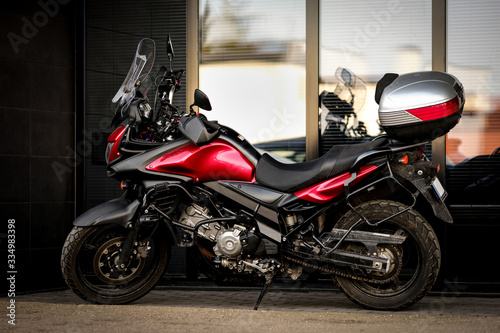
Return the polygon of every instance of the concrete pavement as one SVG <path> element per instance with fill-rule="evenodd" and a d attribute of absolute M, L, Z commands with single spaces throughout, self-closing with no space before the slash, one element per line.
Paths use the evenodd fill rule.
<path fill-rule="evenodd" d="M 8 324 L 9 298 L 0 298 L 0 308 L 4 309 L 5 314 L 0 325 L 0 331 L 11 330 L 22 332 L 133 332 L 155 330 L 165 332 L 320 332 L 500 332 L 500 298 L 482 297 L 464 297 L 451 293 L 434 293 L 407 310 L 396 312 L 383 312 L 364 309 L 356 305 L 335 289 L 272 288 L 263 300 L 258 311 L 252 310 L 260 291 L 256 288 L 225 288 L 193 285 L 158 287 L 143 298 L 129 305 L 115 306 L 94 305 L 85 302 L 68 290 L 16 296 L 15 326 Z"/>

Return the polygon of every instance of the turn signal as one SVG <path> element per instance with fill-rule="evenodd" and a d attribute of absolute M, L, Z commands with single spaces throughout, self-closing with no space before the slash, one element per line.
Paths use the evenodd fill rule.
<path fill-rule="evenodd" d="M 399 163 L 404 165 L 408 164 L 408 156 L 409 155 L 405 154 L 401 156 L 400 155 L 399 162 Z"/>
<path fill-rule="evenodd" d="M 124 192 L 127 188 L 128 190 L 129 185 L 130 184 L 126 181 L 122 181 L 120 185 L 121 188 Z"/>

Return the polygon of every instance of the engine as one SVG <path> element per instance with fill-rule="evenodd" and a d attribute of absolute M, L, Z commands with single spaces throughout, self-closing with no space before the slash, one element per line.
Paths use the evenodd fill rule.
<path fill-rule="evenodd" d="M 223 231 L 220 235 L 218 239 L 217 243 L 214 247 L 214 253 L 219 256 L 223 257 L 232 258 L 236 258 L 240 256 L 243 249 L 243 245 L 239 235 L 246 231 L 246 228 L 238 225 L 235 225 L 234 227 Z"/>
<path fill-rule="evenodd" d="M 238 258 L 243 253 L 243 243 L 241 237 L 246 235 L 248 232 L 246 227 L 237 224 L 230 227 L 228 227 L 218 222 L 214 222 L 210 223 L 204 224 L 198 229 L 198 236 L 216 243 L 213 249 L 215 254 L 218 256 L 226 258 Z M 180 222 L 189 226 L 194 226 L 200 221 L 213 218 L 212 217 L 207 207 L 203 207 L 196 204 L 191 204 L 185 207 L 181 216 Z"/>
<path fill-rule="evenodd" d="M 186 225 L 191 226 L 195 226 L 199 222 L 203 220 L 212 218 L 209 211 L 207 207 L 203 207 L 193 203 L 185 207 L 180 218 L 180 222 Z M 213 222 L 208 224 L 203 224 L 198 230 L 198 236 L 209 240 L 213 242 L 217 241 L 219 234 L 223 229 L 223 226 L 217 222 Z"/>
<path fill-rule="evenodd" d="M 266 256 L 266 243 L 261 237 L 255 234 L 255 230 L 239 224 L 235 224 L 230 226 L 225 223 L 211 222 L 198 227 L 197 236 L 215 243 L 213 247 L 214 261 L 223 267 L 236 270 L 239 272 L 250 272 L 255 271 L 263 273 L 273 270 L 276 265 L 272 259 L 262 258 L 260 256 Z M 189 226 L 194 226 L 201 221 L 213 218 L 208 208 L 192 203 L 184 208 L 180 217 L 180 222 Z"/>

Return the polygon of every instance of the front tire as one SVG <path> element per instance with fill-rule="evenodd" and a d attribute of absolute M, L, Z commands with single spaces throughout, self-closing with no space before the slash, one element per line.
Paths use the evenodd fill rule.
<path fill-rule="evenodd" d="M 156 284 L 162 276 L 169 262 L 170 248 L 161 233 L 157 231 L 153 233 L 147 245 L 141 243 L 141 233 L 139 233 L 138 241 L 134 247 L 134 253 L 130 258 L 123 269 L 119 270 L 114 266 L 116 262 L 128 231 L 119 225 L 104 225 L 95 227 L 74 227 L 67 238 L 62 251 L 61 262 L 62 274 L 67 284 L 78 296 L 87 301 L 100 304 L 125 304 L 138 299 L 148 293 Z M 151 248 L 148 252 L 147 247 Z"/>
<path fill-rule="evenodd" d="M 401 310 L 410 306 L 425 296 L 432 287 L 436 280 L 439 272 L 441 256 L 438 240 L 431 226 L 417 211 L 411 209 L 377 226 L 371 226 L 364 222 L 357 226 L 356 230 L 393 234 L 406 235 L 406 240 L 399 246 L 379 244 L 377 248 L 380 255 L 384 255 L 390 259 L 393 264 L 391 271 L 385 274 L 342 268 L 343 273 L 369 279 L 375 282 L 366 282 L 334 275 L 334 279 L 342 291 L 354 302 L 370 309 L 385 310 Z M 379 221 L 405 209 L 405 206 L 397 202 L 385 200 L 378 200 L 365 203 L 355 208 L 371 222 Z M 347 229 L 359 220 L 359 216 L 352 211 L 348 211 L 341 219 L 334 228 Z M 346 250 L 367 253 L 366 248 L 360 243 L 346 243 L 340 247 Z"/>

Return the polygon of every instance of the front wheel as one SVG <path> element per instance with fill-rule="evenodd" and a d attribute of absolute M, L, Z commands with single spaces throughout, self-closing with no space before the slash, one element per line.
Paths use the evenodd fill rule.
<path fill-rule="evenodd" d="M 352 301 L 368 308 L 380 310 L 401 310 L 413 304 L 425 296 L 436 281 L 439 271 L 441 254 L 437 238 L 430 224 L 415 210 L 411 209 L 391 219 L 376 226 L 371 226 L 364 222 L 357 226 L 356 230 L 406 236 L 406 240 L 401 245 L 381 244 L 377 245 L 378 255 L 389 259 L 391 264 L 387 273 L 347 268 L 342 269 L 343 276 L 333 276 L 340 288 Z M 357 207 L 357 211 L 373 223 L 379 221 L 405 209 L 405 206 L 397 202 L 385 200 L 378 200 L 365 203 Z M 335 228 L 347 229 L 359 220 L 359 216 L 351 210 L 338 222 Z M 345 250 L 368 254 L 366 247 L 359 243 L 346 243 L 340 246 Z M 351 277 L 360 277 L 359 281 Z"/>
<path fill-rule="evenodd" d="M 131 302 L 145 295 L 154 287 L 161 277 L 169 261 L 170 249 L 165 239 L 160 232 L 153 230 L 140 230 L 129 260 L 121 267 L 117 267 L 118 260 L 128 231 L 119 225 L 104 225 L 95 227 L 74 227 L 68 236 L 62 251 L 61 262 L 62 274 L 68 286 L 79 296 L 86 301 L 102 304 L 122 304 Z"/>

